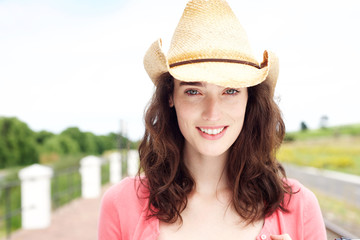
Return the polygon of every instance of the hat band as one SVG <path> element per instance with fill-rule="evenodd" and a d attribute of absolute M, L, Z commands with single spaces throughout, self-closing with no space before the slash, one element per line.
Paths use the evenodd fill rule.
<path fill-rule="evenodd" d="M 252 62 L 240 60 L 230 59 L 224 59 L 212 58 L 209 58 L 205 59 L 196 59 L 184 61 L 174 63 L 169 65 L 170 69 L 171 68 L 183 65 L 196 63 L 211 62 L 217 62 L 232 63 L 248 65 L 256 68 L 261 69 L 261 67 L 257 64 Z"/>

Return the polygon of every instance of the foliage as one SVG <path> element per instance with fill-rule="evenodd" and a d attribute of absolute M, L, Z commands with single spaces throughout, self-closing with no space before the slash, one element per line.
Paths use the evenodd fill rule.
<path fill-rule="evenodd" d="M 279 161 L 305 166 L 310 166 L 320 168 L 333 170 L 355 174 L 360 175 L 360 137 L 338 137 L 336 138 L 329 138 L 321 140 L 312 140 L 293 142 L 284 143 L 279 150 L 277 154 Z"/>
<path fill-rule="evenodd" d="M 99 152 L 103 153 L 108 150 L 113 150 L 118 148 L 118 141 L 119 137 L 118 135 L 114 133 L 111 133 L 106 136 L 102 135 L 97 137 L 96 140 Z"/>
<path fill-rule="evenodd" d="M 33 132 L 25 123 L 15 118 L 0 117 L 0 169 L 16 166 L 23 166 L 39 162 L 49 164 L 58 161 L 60 156 L 72 154 L 72 155 L 87 154 L 99 155 L 108 150 L 112 150 L 120 148 L 125 149 L 136 149 L 139 143 L 131 141 L 127 138 L 112 132 L 107 135 L 96 135 L 90 132 L 83 132 L 77 127 L 69 127 L 59 134 L 56 134 L 46 131 Z"/>
<path fill-rule="evenodd" d="M 0 181 L 0 216 L 5 217 L 6 212 L 12 212 L 13 216 L 12 214 L 10 221 L 10 232 L 15 230 L 21 227 L 21 210 L 20 212 L 21 206 L 21 190 L 20 183 L 17 178 L 17 171 L 20 169 L 16 169 L 14 173 L 6 175 L 5 181 Z M 0 239 L 5 236 L 6 228 L 6 223 L 5 219 L 0 221 Z M 6 210 L 6 206 L 9 208 Z"/>
<path fill-rule="evenodd" d="M 44 144 L 45 141 L 50 138 L 54 136 L 55 134 L 52 133 L 44 130 L 43 130 L 39 132 L 35 132 L 35 136 L 36 142 L 40 145 Z"/>
<path fill-rule="evenodd" d="M 109 182 L 110 180 L 110 165 L 108 161 L 107 163 L 103 164 L 102 163 L 101 170 L 101 184 L 103 185 Z"/>
<path fill-rule="evenodd" d="M 61 168 L 54 168 L 54 175 L 51 180 L 51 192 L 52 204 L 53 208 L 57 208 L 71 201 L 72 200 L 81 196 L 81 176 L 79 170 L 79 164 L 64 166 Z"/>
<path fill-rule="evenodd" d="M 43 145 L 42 148 L 42 152 L 45 153 L 50 153 L 67 154 L 71 154 L 78 153 L 80 150 L 78 143 L 74 140 L 68 136 L 64 135 L 54 135 L 46 140 Z"/>
<path fill-rule="evenodd" d="M 308 128 L 305 122 L 302 121 L 300 125 L 300 130 L 303 131 L 307 131 L 308 129 Z"/>
<path fill-rule="evenodd" d="M 287 132 L 286 135 L 287 136 L 293 141 L 300 140 L 306 140 L 323 138 L 336 137 L 335 138 L 343 136 L 360 136 L 360 124 L 353 124 L 351 125 L 345 125 L 333 127 L 319 128 L 319 129 L 303 131 L 293 132 Z"/>
<path fill-rule="evenodd" d="M 117 149 L 118 147 L 125 148 L 133 146 L 132 142 L 128 139 L 123 136 L 119 136 L 119 135 L 114 133 L 110 133 L 107 135 L 101 135 L 97 136 L 90 132 L 81 132 L 79 128 L 75 127 L 70 127 L 62 132 L 60 135 L 68 136 L 75 141 L 76 141 L 80 148 L 80 152 L 84 153 L 93 154 L 100 154 L 107 150 Z"/>
<path fill-rule="evenodd" d="M 35 134 L 27 125 L 16 118 L 12 118 L 0 117 L 0 168 L 21 165 L 26 165 L 38 162 L 38 157 L 39 155 L 36 142 L 36 138 Z"/>
<path fill-rule="evenodd" d="M 80 129 L 76 127 L 70 127 L 63 131 L 60 135 L 68 137 L 78 144 L 80 153 L 81 152 L 87 152 L 87 145 L 86 147 L 88 141 L 85 141 L 85 137 L 86 138 L 84 133 L 80 131 Z"/>
<path fill-rule="evenodd" d="M 82 152 L 90 154 L 95 154 L 102 153 L 99 150 L 96 139 L 96 136 L 92 133 L 88 132 L 84 132 L 86 133 L 83 133 L 84 137 L 84 143 L 83 141 L 84 148 Z"/>
<path fill-rule="evenodd" d="M 294 135 L 290 133 L 286 133 L 284 138 L 284 142 L 293 142 L 295 140 L 295 136 Z"/>

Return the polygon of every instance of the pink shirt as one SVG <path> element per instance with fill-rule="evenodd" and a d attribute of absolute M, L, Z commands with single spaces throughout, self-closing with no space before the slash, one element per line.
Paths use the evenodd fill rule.
<path fill-rule="evenodd" d="M 159 235 L 159 220 L 154 217 L 150 219 L 146 219 L 146 214 L 148 199 L 146 199 L 146 189 L 140 184 L 138 196 L 136 190 L 140 182 L 134 178 L 125 178 L 124 180 L 108 189 L 102 199 L 98 229 L 98 240 L 156 240 Z M 318 201 L 313 193 L 295 180 L 289 179 L 288 183 L 292 186 L 293 190 L 299 192 L 293 195 L 288 206 L 290 213 L 285 213 L 278 210 L 265 219 L 263 227 L 256 240 L 265 240 L 270 239 L 270 235 L 275 234 L 289 234 L 292 240 L 326 240 L 326 232 Z M 290 197 L 287 194 L 286 198 Z"/>

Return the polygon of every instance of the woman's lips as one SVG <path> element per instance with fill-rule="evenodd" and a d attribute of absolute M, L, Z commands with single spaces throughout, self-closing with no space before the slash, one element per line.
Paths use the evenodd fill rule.
<path fill-rule="evenodd" d="M 228 127 L 229 126 L 214 126 L 208 127 L 209 126 L 205 127 L 197 127 L 198 132 L 199 130 L 200 135 L 206 139 L 211 140 L 216 140 L 222 137 L 225 133 Z"/>

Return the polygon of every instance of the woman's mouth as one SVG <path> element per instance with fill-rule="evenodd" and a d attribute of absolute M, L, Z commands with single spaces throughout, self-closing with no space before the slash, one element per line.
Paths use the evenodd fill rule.
<path fill-rule="evenodd" d="M 199 131 L 200 135 L 206 139 L 211 140 L 217 140 L 221 138 L 225 133 L 228 126 L 218 126 L 216 127 L 197 127 L 198 131 Z"/>
<path fill-rule="evenodd" d="M 204 133 L 211 135 L 216 135 L 221 133 L 225 128 L 226 127 L 216 128 L 205 128 L 199 127 L 200 130 Z"/>

